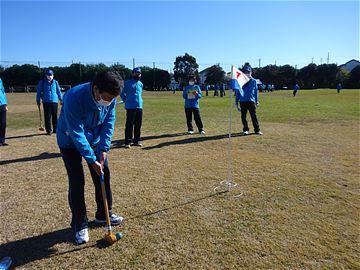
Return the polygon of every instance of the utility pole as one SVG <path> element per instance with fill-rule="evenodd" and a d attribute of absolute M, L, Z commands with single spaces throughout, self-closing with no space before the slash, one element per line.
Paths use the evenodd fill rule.
<path fill-rule="evenodd" d="M 153 62 L 153 91 L 155 88 L 155 62 Z"/>
<path fill-rule="evenodd" d="M 329 53 L 328 51 L 327 60 L 327 64 L 329 64 Z"/>
<path fill-rule="evenodd" d="M 79 72 L 80 84 L 81 82 L 81 76 L 82 78 L 81 69 L 81 62 L 79 62 Z"/>
<path fill-rule="evenodd" d="M 133 58 L 133 70 L 135 67 L 135 58 Z"/>
<path fill-rule="evenodd" d="M 313 65 L 314 57 L 312 57 L 312 58 L 312 62 L 311 62 Z"/>
<path fill-rule="evenodd" d="M 275 67 L 276 65 L 276 59 L 275 61 Z"/>
<path fill-rule="evenodd" d="M 261 66 L 261 58 L 259 58 L 259 69 Z"/>
<path fill-rule="evenodd" d="M 321 66 L 322 64 L 323 58 L 321 58 L 320 60 Z"/>
<path fill-rule="evenodd" d="M 40 78 L 40 80 L 42 76 L 41 72 L 41 68 L 40 61 L 38 61 L 39 72 Z"/>

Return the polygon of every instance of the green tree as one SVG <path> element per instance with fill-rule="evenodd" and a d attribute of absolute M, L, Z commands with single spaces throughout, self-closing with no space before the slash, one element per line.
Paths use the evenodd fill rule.
<path fill-rule="evenodd" d="M 183 86 L 187 84 L 188 76 L 193 75 L 198 76 L 198 65 L 196 62 L 196 58 L 192 56 L 187 53 L 184 54 L 186 55 L 176 57 L 176 59 L 174 63 L 174 76 L 175 80 Z"/>
<path fill-rule="evenodd" d="M 207 71 L 205 83 L 213 85 L 223 83 L 225 82 L 225 72 L 218 64 L 210 67 Z"/>

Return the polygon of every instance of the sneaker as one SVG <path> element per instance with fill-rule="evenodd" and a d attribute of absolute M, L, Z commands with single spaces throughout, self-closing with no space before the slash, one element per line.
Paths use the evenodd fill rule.
<path fill-rule="evenodd" d="M 124 218 L 115 214 L 111 214 L 110 217 L 110 219 L 111 225 L 115 226 L 116 225 L 120 225 L 123 221 Z M 103 219 L 97 219 L 96 217 L 95 222 L 95 223 L 101 225 L 99 224 L 103 225 L 101 224 L 106 224 L 106 219 L 102 220 Z"/>
<path fill-rule="evenodd" d="M 189 130 L 187 133 L 188 134 L 194 134 L 194 131 Z"/>
<path fill-rule="evenodd" d="M 199 133 L 204 135 L 205 134 L 207 133 L 203 130 L 202 129 Z"/>
<path fill-rule="evenodd" d="M 249 135 L 249 131 L 244 131 L 240 134 L 245 135 Z"/>
<path fill-rule="evenodd" d="M 85 228 L 81 230 L 76 232 L 75 237 L 75 243 L 78 245 L 84 244 L 88 242 L 89 240 L 88 228 Z"/>
<path fill-rule="evenodd" d="M 4 142 L 5 143 L 0 143 L 0 146 L 8 146 L 8 144 Z"/>
<path fill-rule="evenodd" d="M 131 145 L 129 144 L 125 144 L 124 148 L 125 146 L 125 148 L 130 149 L 131 147 Z"/>
<path fill-rule="evenodd" d="M 138 143 L 133 143 L 133 146 L 141 147 L 144 145 L 140 142 L 136 142 Z"/>
<path fill-rule="evenodd" d="M 264 134 L 260 131 L 255 132 L 256 135 L 262 135 Z"/>

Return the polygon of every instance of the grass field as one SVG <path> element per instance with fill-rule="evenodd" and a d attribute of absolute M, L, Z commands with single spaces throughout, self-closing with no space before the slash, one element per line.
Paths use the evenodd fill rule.
<path fill-rule="evenodd" d="M 125 109 L 119 104 L 113 146 L 110 154 L 114 210 L 126 218 L 124 225 L 115 229 L 124 233 L 124 238 L 111 247 L 104 247 L 101 242 L 104 232 L 103 228 L 91 226 L 89 244 L 79 247 L 72 244 L 72 235 L 69 227 L 70 213 L 67 201 L 67 176 L 54 137 L 44 136 L 37 131 L 38 121 L 34 94 L 8 94 L 9 105 L 7 142 L 10 146 L 0 148 L 1 210 L 0 257 L 12 255 L 18 269 L 360 269 L 359 166 L 359 90 L 345 90 L 339 95 L 333 90 L 300 91 L 299 96 L 293 98 L 290 91 L 260 94 L 259 120 L 264 136 L 238 136 L 241 129 L 240 115 L 233 109 L 232 169 L 233 181 L 240 185 L 240 189 L 234 189 L 230 193 L 214 194 L 214 188 L 227 177 L 227 141 L 229 104 L 228 98 L 203 97 L 200 108 L 207 135 L 185 135 L 186 126 L 181 93 L 144 93 L 143 148 L 128 150 L 120 147 L 124 134 Z M 94 189 L 86 167 L 86 196 L 88 216 L 92 221 L 95 210 Z"/>

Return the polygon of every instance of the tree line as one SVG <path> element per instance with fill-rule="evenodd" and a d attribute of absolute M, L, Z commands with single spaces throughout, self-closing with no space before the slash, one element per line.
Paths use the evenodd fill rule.
<path fill-rule="evenodd" d="M 5 68 L 0 66 L 0 77 L 3 81 L 4 85 L 8 87 L 15 86 L 19 86 L 38 85 L 39 80 L 43 78 L 44 74 L 47 69 L 52 69 L 55 75 L 55 79 L 62 85 L 69 85 L 73 86 L 79 84 L 91 81 L 98 72 L 109 70 L 116 71 L 121 75 L 123 79 L 130 79 L 131 77 L 132 70 L 121 64 L 116 64 L 109 66 L 101 63 L 99 64 L 83 64 L 75 63 L 68 66 L 62 67 L 58 66 L 42 68 L 31 64 L 15 65 Z M 156 68 L 151 68 L 146 66 L 142 66 L 142 81 L 145 89 L 150 90 L 166 90 L 170 83 L 170 75 L 168 71 Z"/>
<path fill-rule="evenodd" d="M 344 88 L 360 88 L 360 66 L 358 66 L 350 72 L 341 69 L 335 64 L 324 64 L 320 65 L 310 64 L 299 69 L 289 65 L 281 65 L 283 66 L 271 65 L 253 69 L 253 78 L 260 79 L 263 84 L 270 84 L 274 85 L 276 89 L 291 88 L 297 83 L 304 89 L 325 88 L 335 88 L 338 83 L 341 83 Z M 57 66 L 53 67 L 41 68 L 31 64 L 15 65 L 5 68 L 0 66 L 0 77 L 6 87 L 19 86 L 36 85 L 43 75 L 46 69 L 50 68 L 54 71 L 56 79 L 63 85 L 75 85 L 86 82 L 91 81 L 97 72 L 108 70 L 116 71 L 125 79 L 131 78 L 131 69 L 128 68 L 121 64 L 115 64 L 108 67 L 104 64 L 84 64 L 77 63 L 64 67 Z M 187 84 L 189 75 L 195 75 L 200 80 L 199 66 L 194 56 L 186 53 L 182 56 L 177 56 L 174 63 L 173 74 L 175 81 L 179 84 L 179 88 Z M 166 90 L 170 87 L 171 75 L 168 71 L 156 68 L 152 68 L 147 66 L 142 66 L 142 81 L 146 90 Z M 205 84 L 218 85 L 229 82 L 229 77 L 220 65 L 217 64 L 210 67 L 205 70 Z"/>

